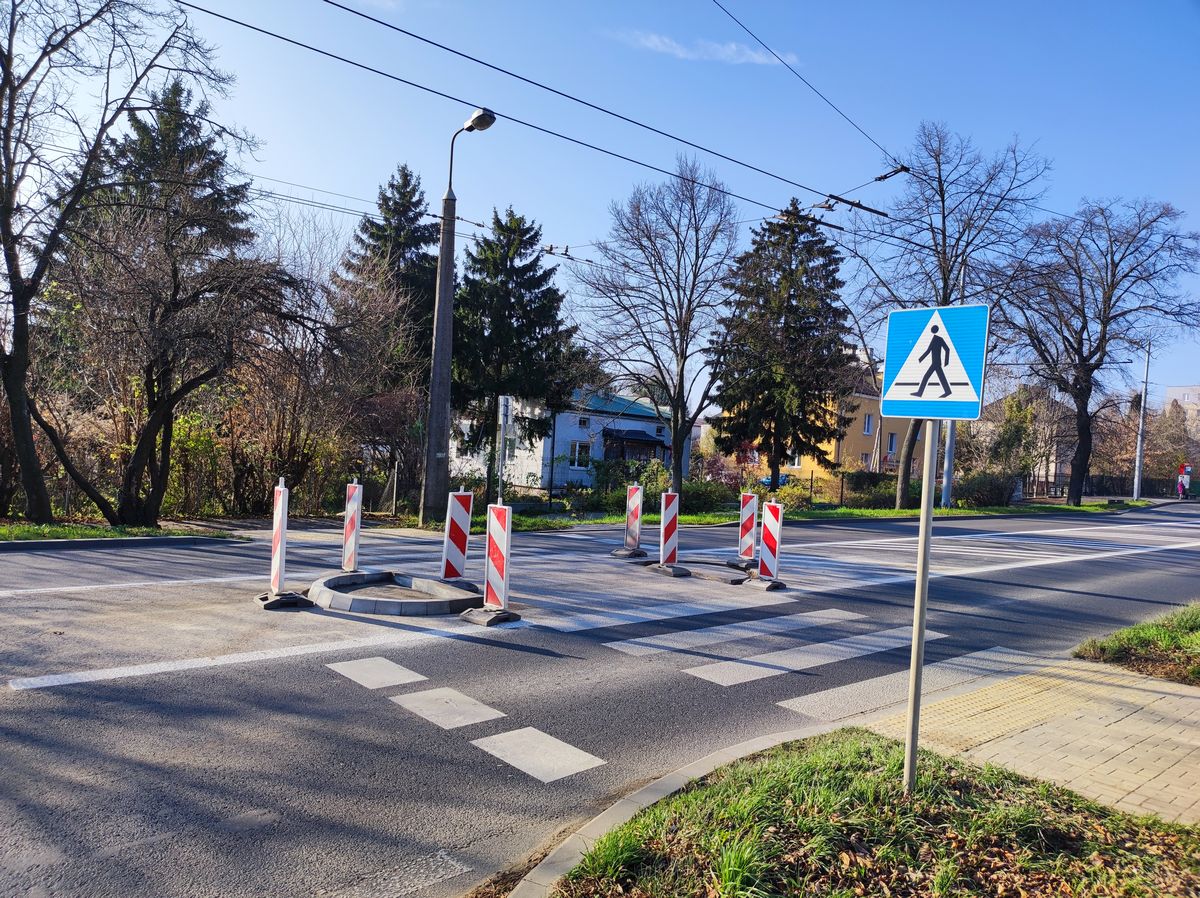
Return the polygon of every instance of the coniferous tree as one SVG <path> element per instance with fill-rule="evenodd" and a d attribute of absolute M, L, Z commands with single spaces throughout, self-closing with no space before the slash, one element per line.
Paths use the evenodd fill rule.
<path fill-rule="evenodd" d="M 783 221 L 770 220 L 752 232 L 752 248 L 738 257 L 728 285 L 733 294 L 728 314 L 720 321 L 725 334 L 713 359 L 721 380 L 715 400 L 725 413 L 716 420 L 718 448 L 729 453 L 750 442 L 766 457 L 771 474 L 771 489 L 778 488 L 780 466 L 790 457 L 805 456 L 830 469 L 834 463 L 827 453 L 827 445 L 843 437 L 853 408 L 848 401 L 861 370 L 849 341 L 848 313 L 838 300 L 840 255 L 801 214 L 794 198 Z"/>
<path fill-rule="evenodd" d="M 385 282 L 377 286 L 404 297 L 398 331 L 403 334 L 410 345 L 393 349 L 395 358 L 405 360 L 416 380 L 423 384 L 428 382 L 431 352 L 437 264 L 435 249 L 439 239 L 439 223 L 428 215 L 428 207 L 419 177 L 404 163 L 378 192 L 378 215 L 364 216 L 354 235 L 340 273 L 335 278 L 335 284 L 344 288 L 353 282 L 371 282 L 382 276 Z"/>
<path fill-rule="evenodd" d="M 548 408 L 565 408 L 576 386 L 584 352 L 572 342 L 577 329 L 566 325 L 561 315 L 564 296 L 552 283 L 557 266 L 543 267 L 540 228 L 509 208 L 503 217 L 493 212 L 491 234 L 467 250 L 463 282 L 456 299 L 453 404 L 469 423 L 460 437 L 463 448 L 474 453 L 484 448 L 488 453 L 488 496 L 495 479 L 497 418 L 500 396 L 507 395 Z M 523 414 L 514 409 L 515 436 L 524 441 L 545 437 L 552 421 L 541 414 Z"/>

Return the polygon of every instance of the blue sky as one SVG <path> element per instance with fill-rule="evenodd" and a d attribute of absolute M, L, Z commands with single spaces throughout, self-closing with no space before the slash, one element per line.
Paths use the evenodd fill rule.
<path fill-rule="evenodd" d="M 1169 201 L 1188 213 L 1187 228 L 1200 231 L 1200 1 L 1165 0 L 1153 3 L 817 3 L 723 0 L 730 9 L 892 153 L 904 150 L 922 119 L 940 120 L 991 152 L 1017 136 L 1053 161 L 1045 207 L 1072 212 L 1082 197 L 1144 196 Z M 816 188 L 837 194 L 886 170 L 880 152 L 784 68 L 770 59 L 709 0 L 650 2 L 476 2 L 472 0 L 345 0 L 347 5 Z M 256 134 L 262 146 L 246 170 L 370 200 L 399 161 L 419 172 L 435 209 L 444 189 L 448 140 L 470 109 L 193 12 L 199 33 L 218 47 L 220 64 L 238 78 L 232 97 L 217 104 L 217 115 Z M 670 169 L 679 146 L 361 20 L 316 0 L 199 0 L 201 5 L 482 104 Z M 608 230 L 608 205 L 655 174 L 502 120 L 486 133 L 464 135 L 457 143 L 455 185 L 460 215 L 480 222 L 507 204 L 543 224 L 544 240 L 580 255 Z M 1200 382 L 1196 337 L 1182 333 L 1175 344 L 1157 351 L 1151 378 L 1156 386 Z M 701 156 L 735 192 L 782 207 L 795 190 L 771 179 Z M 887 208 L 890 184 L 867 187 L 856 197 Z M 314 194 L 263 182 L 265 186 L 308 198 Z M 742 218 L 756 218 L 763 211 L 746 205 Z M 370 208 L 350 200 L 333 199 L 355 209 Z"/>

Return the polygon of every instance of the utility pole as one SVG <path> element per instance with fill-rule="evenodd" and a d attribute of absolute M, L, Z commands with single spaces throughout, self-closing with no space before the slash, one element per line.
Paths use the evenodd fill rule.
<path fill-rule="evenodd" d="M 1133 487 L 1133 500 L 1140 500 L 1143 471 L 1144 437 L 1146 414 L 1146 407 L 1148 396 L 1148 383 L 1151 353 L 1151 346 L 1147 341 L 1145 367 L 1139 414 L 1139 420 L 1136 445 L 1134 480 Z"/>
<path fill-rule="evenodd" d="M 451 401 L 450 396 L 453 329 L 455 232 L 456 198 L 452 188 L 454 148 L 457 136 L 465 131 L 484 131 L 495 122 L 496 116 L 489 110 L 482 108 L 476 110 L 471 117 L 452 137 L 450 145 L 448 186 L 443 199 L 438 267 L 436 281 L 429 402 L 425 433 L 425 463 L 420 505 L 420 524 L 442 520 L 448 490 Z"/>

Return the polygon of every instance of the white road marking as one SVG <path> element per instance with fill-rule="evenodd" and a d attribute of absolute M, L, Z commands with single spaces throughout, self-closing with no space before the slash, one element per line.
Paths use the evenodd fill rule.
<path fill-rule="evenodd" d="M 888 674 L 778 702 L 780 706 L 807 716 L 830 721 L 881 708 L 903 699 L 907 693 L 909 671 L 905 669 Z M 922 681 L 922 695 L 928 694 L 1019 667 L 1039 667 L 1049 663 L 1048 659 L 1015 650 L 994 647 L 987 650 L 967 654 L 924 666 Z"/>
<path fill-rule="evenodd" d="M 418 892 L 467 872 L 473 869 L 452 856 L 444 849 L 434 854 L 415 858 L 398 867 L 364 876 L 342 890 L 332 893 L 333 898 L 398 898 Z"/>
<path fill-rule="evenodd" d="M 606 761 L 568 744 L 532 727 L 524 728 L 474 740 L 470 743 L 546 784 L 604 764 Z"/>
<path fill-rule="evenodd" d="M 506 714 L 452 688 L 435 688 L 414 693 L 404 694 L 390 697 L 396 704 L 440 727 L 447 730 L 507 716 Z"/>
<path fill-rule="evenodd" d="M 687 630 L 604 643 L 609 647 L 629 655 L 640 656 L 661 652 L 671 652 L 720 643 L 752 638 L 757 636 L 781 633 L 863 618 L 862 614 L 835 609 L 826 609 L 817 611 L 800 613 L 691 630 Z"/>
<path fill-rule="evenodd" d="M 713 663 L 687 669 L 683 672 L 722 686 L 734 685 L 895 649 L 911 643 L 911 626 L 893 629 L 761 654 L 741 659 Z M 945 638 L 945 634 L 927 630 L 926 640 Z"/>
<path fill-rule="evenodd" d="M 455 621 L 442 627 L 426 627 L 418 631 L 392 631 L 385 634 L 316 643 L 303 644 L 272 649 L 187 659 L 183 659 L 117 667 L 12 679 L 7 682 L 12 690 L 27 690 L 91 682 L 102 681 L 281 659 L 320 653 L 344 651 L 386 645 L 409 645 L 461 633 L 473 633 L 478 629 L 470 624 Z"/>
<path fill-rule="evenodd" d="M 369 689 L 374 689 L 411 683 L 426 680 L 424 676 L 381 656 L 327 664 L 326 667 L 352 680 Z"/>
<path fill-rule="evenodd" d="M 717 613 L 725 611 L 789 603 L 794 600 L 774 594 L 747 591 L 743 594 L 709 602 L 695 602 L 615 608 L 605 611 L 552 611 L 543 607 L 529 613 L 522 611 L 523 616 L 532 623 L 562 632 L 576 632 L 585 630 L 619 626 L 650 621 Z"/>

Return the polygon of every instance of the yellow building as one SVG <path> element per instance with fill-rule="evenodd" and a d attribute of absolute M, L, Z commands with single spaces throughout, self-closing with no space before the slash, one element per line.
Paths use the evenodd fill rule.
<path fill-rule="evenodd" d="M 841 470 L 872 470 L 890 472 L 895 470 L 901 444 L 908 425 L 908 419 L 882 417 L 879 413 L 879 395 L 872 390 L 864 389 L 853 394 L 852 402 L 858 406 L 849 416 L 851 420 L 843 439 L 823 444 L 827 455 Z M 799 457 L 781 469 L 791 475 L 806 478 L 812 473 L 822 476 L 827 471 L 810 457 Z"/>

